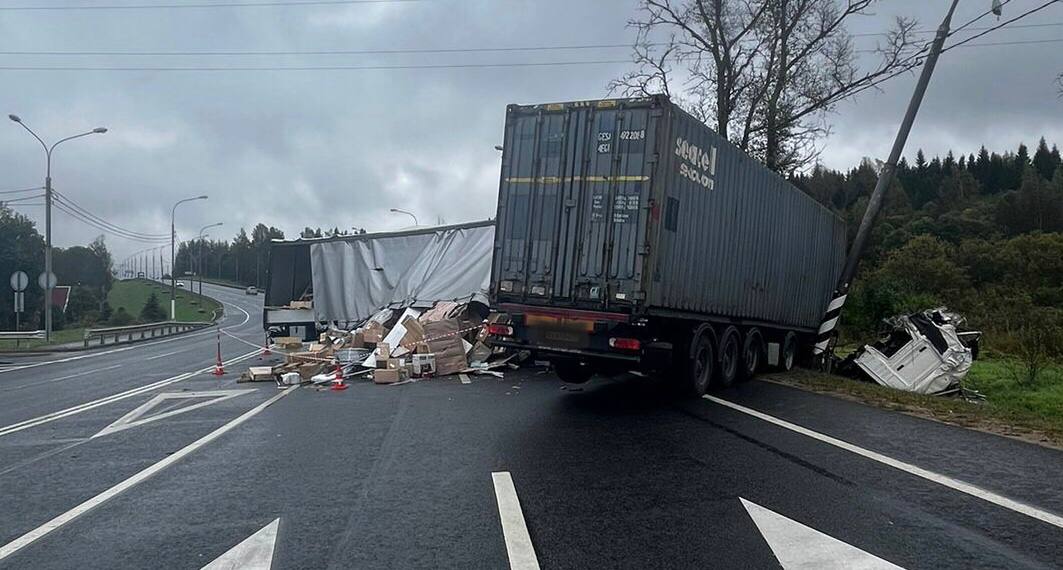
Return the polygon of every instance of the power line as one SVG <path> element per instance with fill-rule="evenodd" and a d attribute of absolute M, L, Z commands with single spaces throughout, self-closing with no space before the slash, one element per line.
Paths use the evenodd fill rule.
<path fill-rule="evenodd" d="M 238 51 L 0 51 L 0 55 L 67 56 L 177 56 L 183 57 L 216 56 L 300 56 L 323 55 L 373 55 L 418 54 L 483 53 L 506 52 L 559 51 L 574 50 L 632 48 L 632 43 L 624 44 L 607 44 L 540 46 L 506 47 L 438 48 L 333 50 L 257 51 L 242 50 Z"/>
<path fill-rule="evenodd" d="M 0 11 L 84 11 L 107 10 L 185 9 L 203 9 L 257 7 L 287 7 L 310 6 L 357 5 L 372 4 L 396 4 L 421 2 L 429 0 L 308 0 L 304 1 L 286 0 L 268 0 L 266 1 L 204 3 L 137 4 L 73 5 L 59 6 L 35 5 L 0 7 Z"/>
<path fill-rule="evenodd" d="M 343 65 L 311 66 L 203 67 L 197 66 L 165 67 L 126 67 L 104 66 L 0 66 L 0 71 L 99 71 L 162 72 L 234 72 L 257 71 L 340 71 L 409 70 L 454 69 L 515 68 L 618 64 L 631 63 L 630 59 L 616 60 L 568 61 L 548 62 L 527 62 L 448 64 L 382 65 L 347 66 Z"/>
<path fill-rule="evenodd" d="M 35 195 L 27 196 L 23 197 L 15 198 L 4 200 L 1 202 L 6 204 L 9 203 L 19 202 L 36 199 L 40 198 L 44 196 L 44 194 L 37 194 Z"/>
<path fill-rule="evenodd" d="M 43 187 L 35 187 L 31 188 L 19 189 L 6 190 L 0 191 L 0 194 L 9 194 L 24 193 L 39 190 L 43 190 Z"/>
<path fill-rule="evenodd" d="M 1031 9 L 1013 18 L 995 26 L 989 28 L 979 33 L 969 37 L 953 45 L 945 47 L 942 51 L 943 53 L 953 48 L 958 47 L 987 34 L 993 31 L 1004 27 L 1011 23 L 1026 17 L 1044 9 L 1051 5 L 1061 1 L 1062 0 L 1050 0 L 1037 7 Z"/>
<path fill-rule="evenodd" d="M 971 25 L 979 21 L 993 12 L 994 8 L 987 10 L 976 17 L 961 25 L 955 28 L 952 33 L 957 33 L 965 29 Z M 1011 2 L 1011 0 L 1003 0 L 999 7 L 1001 8 Z M 972 28 L 972 30 L 976 30 L 976 28 Z M 983 30 L 987 28 L 979 28 Z"/>
<path fill-rule="evenodd" d="M 68 209 L 72 210 L 77 214 L 92 221 L 93 224 L 126 238 L 148 241 L 154 241 L 169 240 L 169 234 L 148 234 L 127 229 L 112 223 L 82 207 L 73 201 L 57 191 L 55 191 L 56 201 L 57 206 L 61 205 Z"/>
<path fill-rule="evenodd" d="M 106 226 L 102 225 L 70 208 L 61 202 L 55 202 L 54 205 L 56 209 L 63 212 L 80 221 L 105 233 L 121 238 L 144 243 L 161 243 L 161 240 L 150 240 L 142 238 L 129 236 L 116 231 Z"/>

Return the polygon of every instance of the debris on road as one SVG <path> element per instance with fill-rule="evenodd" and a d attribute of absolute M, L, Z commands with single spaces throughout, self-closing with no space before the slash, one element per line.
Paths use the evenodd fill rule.
<path fill-rule="evenodd" d="M 977 354 L 981 331 L 958 331 L 965 321 L 962 316 L 941 307 L 921 312 L 897 316 L 884 320 L 890 327 L 878 341 L 864 346 L 848 357 L 842 364 L 842 370 L 857 371 L 881 385 L 913 393 L 942 395 L 958 392 L 961 384 Z"/>

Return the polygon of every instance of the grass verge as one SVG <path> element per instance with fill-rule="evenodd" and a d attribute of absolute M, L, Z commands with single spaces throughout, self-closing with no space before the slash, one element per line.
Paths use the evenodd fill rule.
<path fill-rule="evenodd" d="M 796 369 L 789 374 L 765 374 L 764 379 L 817 392 L 827 393 L 878 407 L 1024 440 L 1063 449 L 1063 366 L 1051 366 L 1036 384 L 1026 385 L 1016 381 L 1013 364 L 1005 360 L 976 360 L 965 382 L 966 387 L 977 390 L 986 396 L 986 402 L 972 403 L 959 398 L 930 396 L 902 392 L 874 384 L 804 369 Z"/>
<path fill-rule="evenodd" d="M 156 295 L 160 305 L 168 315 L 170 288 L 154 281 L 140 279 L 115 281 L 108 297 L 108 302 L 114 312 L 120 307 L 124 307 L 127 313 L 138 319 L 142 308 L 153 291 Z M 183 322 L 208 321 L 215 315 L 221 315 L 222 305 L 212 298 L 199 296 L 183 289 L 178 289 L 176 297 L 176 320 Z M 54 331 L 51 342 L 46 343 L 42 340 L 19 341 L 17 350 L 28 350 L 83 341 L 85 328 L 78 327 Z M 16 343 L 12 340 L 0 340 L 0 350 L 16 350 Z M 99 323 L 92 328 L 103 328 L 111 325 L 104 323 Z"/>

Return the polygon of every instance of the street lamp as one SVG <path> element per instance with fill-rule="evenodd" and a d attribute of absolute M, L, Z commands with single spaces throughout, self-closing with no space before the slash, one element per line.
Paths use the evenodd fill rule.
<path fill-rule="evenodd" d="M 197 271 L 199 279 L 199 293 L 202 297 L 202 290 L 203 278 L 202 280 L 203 266 L 202 249 L 203 243 L 204 231 L 210 228 L 222 226 L 224 222 L 218 222 L 218 223 L 207 225 L 200 229 L 198 237 L 199 243 L 199 252 L 197 262 Z"/>
<path fill-rule="evenodd" d="M 396 208 L 390 208 L 389 212 L 395 213 L 399 213 L 408 215 L 412 217 L 414 221 L 414 225 L 417 226 L 419 225 L 417 217 L 412 213 L 408 211 Z"/>
<path fill-rule="evenodd" d="M 42 146 L 46 153 L 45 218 L 45 231 L 46 235 L 45 254 L 45 296 L 44 300 L 45 316 L 45 342 L 51 341 L 52 331 L 52 291 L 53 287 L 52 276 L 51 213 L 52 203 L 51 164 L 52 151 L 61 143 L 78 138 L 94 134 L 102 134 L 107 132 L 106 128 L 98 127 L 90 131 L 67 137 L 59 140 L 49 146 L 32 130 L 24 124 L 19 116 L 14 114 L 8 114 L 9 119 L 18 124 L 33 136 Z"/>
<path fill-rule="evenodd" d="M 171 211 L 171 263 L 170 267 L 171 283 L 170 316 L 171 320 L 176 320 L 176 279 L 175 275 L 176 271 L 175 260 L 175 213 L 178 206 L 183 203 L 198 200 L 204 200 L 208 198 L 205 194 L 193 198 L 189 198 L 181 200 L 175 203 Z"/>

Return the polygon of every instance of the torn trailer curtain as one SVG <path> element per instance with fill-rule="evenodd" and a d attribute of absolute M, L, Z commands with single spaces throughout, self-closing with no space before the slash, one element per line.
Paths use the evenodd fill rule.
<path fill-rule="evenodd" d="M 388 233 L 368 234 L 310 242 L 310 260 L 314 300 L 313 305 L 315 319 L 320 322 L 358 323 L 367 319 L 383 307 L 428 306 L 440 300 L 487 302 L 494 237 L 494 221 L 480 222 Z"/>

